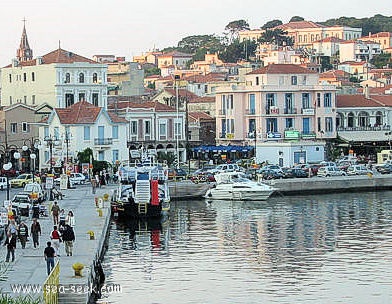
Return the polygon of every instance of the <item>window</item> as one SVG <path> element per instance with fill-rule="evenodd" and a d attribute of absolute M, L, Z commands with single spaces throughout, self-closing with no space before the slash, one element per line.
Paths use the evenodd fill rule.
<path fill-rule="evenodd" d="M 119 150 L 112 150 L 112 163 L 117 163 L 115 162 L 119 160 Z"/>
<path fill-rule="evenodd" d="M 31 74 L 32 82 L 36 81 L 35 80 L 35 72 L 32 72 Z"/>
<path fill-rule="evenodd" d="M 25 132 L 23 133 L 29 132 L 29 124 L 26 122 L 22 122 L 22 132 Z"/>
<path fill-rule="evenodd" d="M 44 127 L 44 137 L 48 137 L 49 135 L 49 128 L 48 127 Z"/>
<path fill-rule="evenodd" d="M 35 102 L 35 97 L 37 96 L 33 95 L 32 96 L 32 103 L 34 106 Z"/>
<path fill-rule="evenodd" d="M 98 98 L 99 94 L 97 93 L 92 93 L 92 104 L 96 106 L 98 106 Z"/>
<path fill-rule="evenodd" d="M 55 127 L 54 130 L 54 136 L 58 138 L 60 138 L 60 136 L 59 127 Z"/>
<path fill-rule="evenodd" d="M 24 104 L 27 104 L 27 96 L 24 96 Z"/>
<path fill-rule="evenodd" d="M 249 94 L 249 114 L 255 114 L 255 94 Z"/>
<path fill-rule="evenodd" d="M 232 110 L 234 107 L 233 95 L 231 93 L 229 96 L 228 94 L 228 99 L 227 108 Z"/>
<path fill-rule="evenodd" d="M 317 93 L 317 107 L 321 107 L 321 93 Z"/>
<path fill-rule="evenodd" d="M 259 85 L 259 77 L 256 77 L 256 85 Z"/>
<path fill-rule="evenodd" d="M 303 76 L 302 81 L 302 85 L 306 85 L 307 80 L 307 76 Z"/>
<path fill-rule="evenodd" d="M 130 124 L 130 131 L 132 135 L 137 135 L 137 121 L 131 121 Z"/>
<path fill-rule="evenodd" d="M 27 80 L 27 74 L 25 73 L 23 73 L 23 81 L 26 82 Z"/>
<path fill-rule="evenodd" d="M 175 121 L 174 126 L 174 134 L 175 138 L 177 138 L 181 139 L 181 135 L 182 131 L 181 133 L 182 126 L 181 121 Z"/>
<path fill-rule="evenodd" d="M 90 127 L 88 126 L 84 126 L 84 140 L 90 140 Z"/>
<path fill-rule="evenodd" d="M 167 138 L 167 124 L 166 120 L 160 120 L 159 123 L 159 139 L 162 140 L 166 140 Z"/>
<path fill-rule="evenodd" d="M 79 96 L 78 101 L 84 101 L 85 99 L 85 93 L 79 93 Z"/>
<path fill-rule="evenodd" d="M 12 83 L 12 76 L 13 75 L 9 74 L 9 82 Z"/>
<path fill-rule="evenodd" d="M 17 134 L 17 123 L 11 123 L 11 133 L 15 134 L 16 132 Z"/>
<path fill-rule="evenodd" d="M 104 161 L 105 159 L 105 151 L 99 151 L 98 154 L 98 160 L 100 161 Z"/>
<path fill-rule="evenodd" d="M 66 73 L 65 76 L 65 81 L 63 82 L 67 83 L 70 83 L 70 73 Z"/>
<path fill-rule="evenodd" d="M 285 127 L 286 129 L 290 129 L 294 128 L 294 119 L 292 118 L 286 118 L 286 123 Z"/>
<path fill-rule="evenodd" d="M 276 132 L 278 128 L 277 127 L 277 119 L 275 118 L 267 118 L 266 124 L 267 122 L 267 129 L 266 127 L 267 132 Z"/>
<path fill-rule="evenodd" d="M 72 94 L 67 93 L 66 95 L 65 93 L 66 107 L 68 107 L 74 104 L 74 95 Z"/>
<path fill-rule="evenodd" d="M 98 82 L 97 73 L 93 73 L 93 83 L 97 83 Z"/>
<path fill-rule="evenodd" d="M 9 104 L 12 105 L 12 96 L 10 96 L 9 99 Z"/>
<path fill-rule="evenodd" d="M 291 84 L 293 85 L 297 85 L 297 76 L 291 76 Z"/>
<path fill-rule="evenodd" d="M 302 107 L 303 109 L 307 109 L 311 108 L 310 103 L 310 97 L 309 93 L 302 93 Z"/>
<path fill-rule="evenodd" d="M 118 131 L 119 132 L 118 126 L 112 126 L 112 138 L 114 139 L 118 139 L 119 137 Z"/>
<path fill-rule="evenodd" d="M 332 98 L 331 93 L 325 93 L 324 96 L 324 107 L 332 107 Z"/>
<path fill-rule="evenodd" d="M 222 95 L 221 98 L 221 111 L 222 113 L 220 114 L 225 115 L 226 115 L 226 95 Z"/>
<path fill-rule="evenodd" d="M 222 119 L 221 122 L 221 135 L 220 137 L 222 138 L 226 136 L 226 119 Z"/>
<path fill-rule="evenodd" d="M 84 83 L 84 73 L 80 73 L 79 76 L 79 83 Z"/>
<path fill-rule="evenodd" d="M 208 85 L 205 85 L 204 88 L 204 93 L 208 93 Z"/>
<path fill-rule="evenodd" d="M 254 133 L 256 129 L 256 123 L 255 119 L 250 119 L 249 122 L 249 126 L 248 131 L 249 129 L 248 134 L 250 135 L 247 135 L 251 138 L 254 137 Z"/>
<path fill-rule="evenodd" d="M 151 133 L 151 121 L 145 121 L 145 126 L 144 130 L 146 135 L 150 135 Z"/>
<path fill-rule="evenodd" d="M 317 122 L 317 129 L 319 133 L 322 129 L 321 126 L 321 117 L 318 117 Z"/>
<path fill-rule="evenodd" d="M 272 106 L 276 106 L 275 95 L 274 93 L 267 93 L 266 95 L 266 99 L 267 105 L 268 107 Z"/>
<path fill-rule="evenodd" d="M 333 121 L 332 117 L 326 117 L 325 120 L 325 127 L 327 132 L 332 132 L 333 130 Z"/>

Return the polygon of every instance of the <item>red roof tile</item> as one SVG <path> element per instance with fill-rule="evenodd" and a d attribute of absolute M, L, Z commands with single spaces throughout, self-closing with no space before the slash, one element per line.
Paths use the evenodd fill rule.
<path fill-rule="evenodd" d="M 295 21 L 280 25 L 274 28 L 280 28 L 284 30 L 291 29 L 297 29 L 316 28 L 321 28 L 326 27 L 322 25 L 311 21 Z"/>
<path fill-rule="evenodd" d="M 370 95 L 370 97 L 368 100 L 364 95 L 360 94 L 356 94 L 358 95 L 337 95 L 336 100 L 337 108 L 350 107 L 373 107 L 392 106 L 392 95 Z"/>
<path fill-rule="evenodd" d="M 63 124 L 94 124 L 98 116 L 101 111 L 101 108 L 93 105 L 86 101 L 80 101 L 66 108 L 54 108 L 57 114 L 62 125 Z"/>
<path fill-rule="evenodd" d="M 158 112 L 174 112 L 177 110 L 176 109 L 165 104 L 156 101 L 140 102 L 122 101 L 115 104 L 112 104 L 108 106 L 111 110 L 117 109 L 120 110 L 130 108 L 130 109 L 139 110 L 154 110 Z"/>
<path fill-rule="evenodd" d="M 206 120 L 214 120 L 214 118 L 210 115 L 204 112 L 189 112 L 188 114 L 188 118 L 191 120 L 195 121 Z"/>
<path fill-rule="evenodd" d="M 257 69 L 251 72 L 247 73 L 247 75 L 256 74 L 316 74 L 317 72 L 305 68 L 298 65 L 292 64 L 269 64 L 268 66 Z"/>

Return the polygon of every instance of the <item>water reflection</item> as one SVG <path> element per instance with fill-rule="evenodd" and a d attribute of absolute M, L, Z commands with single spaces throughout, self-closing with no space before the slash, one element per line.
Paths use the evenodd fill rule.
<path fill-rule="evenodd" d="M 134 303 L 334 303 L 392 303 L 391 288 L 388 278 L 392 275 L 391 192 L 353 194 L 273 198 L 266 202 L 192 201 L 172 203 L 171 217 L 162 222 L 151 222 L 113 223 L 110 238 L 109 249 L 104 262 L 108 283 L 122 284 L 123 294 L 109 294 L 104 300 L 114 303 L 120 303 L 131 297 Z"/>

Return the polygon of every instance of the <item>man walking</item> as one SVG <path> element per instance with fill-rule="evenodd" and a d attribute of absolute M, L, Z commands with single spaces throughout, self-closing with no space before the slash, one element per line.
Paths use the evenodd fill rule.
<path fill-rule="evenodd" d="M 49 275 L 51 271 L 54 267 L 54 263 L 55 251 L 53 247 L 51 247 L 51 242 L 47 242 L 47 246 L 44 251 L 44 256 L 46 261 L 47 267 L 47 274 Z"/>
<path fill-rule="evenodd" d="M 70 227 L 67 223 L 63 232 L 62 237 L 63 240 L 65 245 L 65 249 L 67 256 L 72 256 L 73 250 L 73 243 L 75 239 L 75 235 L 72 227 Z"/>
<path fill-rule="evenodd" d="M 12 258 L 12 262 L 14 262 L 15 258 L 16 239 L 16 236 L 8 231 L 6 240 L 3 246 L 7 246 L 7 249 L 6 262 L 9 262 L 10 256 L 11 254 Z"/>
<path fill-rule="evenodd" d="M 27 225 L 23 222 L 22 221 L 20 225 L 19 226 L 18 233 L 19 239 L 23 250 L 24 248 L 25 250 L 26 243 L 28 236 L 28 229 Z"/>
<path fill-rule="evenodd" d="M 57 203 L 57 201 L 54 201 L 54 204 L 51 209 L 52 214 L 53 218 L 53 224 L 55 225 L 59 225 L 59 216 L 60 208 Z"/>
<path fill-rule="evenodd" d="M 41 229 L 40 224 L 35 217 L 34 219 L 33 217 L 33 222 L 30 229 L 31 235 L 33 239 L 33 243 L 34 247 L 35 248 L 39 247 L 39 237 L 41 234 Z"/>

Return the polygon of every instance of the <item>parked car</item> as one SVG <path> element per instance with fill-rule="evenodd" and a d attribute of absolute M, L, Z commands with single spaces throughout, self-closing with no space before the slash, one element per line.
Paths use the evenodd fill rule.
<path fill-rule="evenodd" d="M 239 166 L 237 165 L 239 164 L 221 164 L 217 166 L 213 169 L 208 170 L 213 174 L 227 172 L 243 171 L 243 168 Z"/>
<path fill-rule="evenodd" d="M 392 173 L 392 164 L 385 164 L 384 166 L 377 168 L 377 171 L 382 174 L 388 174 Z"/>
<path fill-rule="evenodd" d="M 300 168 L 285 168 L 287 169 L 283 169 L 283 173 L 285 178 L 305 178 L 309 176 L 308 172 L 307 172 Z"/>
<path fill-rule="evenodd" d="M 315 164 L 301 164 L 296 166 L 293 168 L 298 168 L 303 170 L 304 171 L 309 175 L 309 169 L 311 172 L 311 176 L 313 176 L 317 175 L 317 172 L 320 166 L 321 165 Z"/>
<path fill-rule="evenodd" d="M 23 193 L 18 193 L 20 194 L 16 194 L 11 201 L 12 207 L 18 209 L 21 215 L 28 216 L 29 216 L 29 212 L 32 207 L 32 202 L 30 198 L 29 194 Z"/>
<path fill-rule="evenodd" d="M 259 173 L 261 174 L 265 171 L 271 170 L 281 174 L 283 174 L 282 168 L 278 165 L 267 165 L 263 166 L 260 170 L 259 168 Z"/>
<path fill-rule="evenodd" d="M 33 203 L 37 202 L 40 203 L 46 200 L 46 193 L 43 189 L 41 185 L 42 184 L 34 183 L 28 183 L 30 184 L 26 184 L 24 188 L 22 193 L 28 194 L 30 198 Z"/>
<path fill-rule="evenodd" d="M 18 176 L 10 181 L 10 186 L 13 187 L 23 187 L 27 184 L 33 182 L 33 175 L 31 174 L 26 174 L 26 173 Z M 35 176 L 34 178 L 34 182 L 40 183 L 41 182 L 40 178 Z"/>
<path fill-rule="evenodd" d="M 320 165 L 323 167 L 336 167 L 336 163 L 334 162 L 327 161 L 324 161 L 320 162 Z"/>
<path fill-rule="evenodd" d="M 352 165 L 347 168 L 347 174 L 350 175 L 365 175 L 369 173 L 372 173 L 372 171 L 367 168 L 363 165 Z"/>
<path fill-rule="evenodd" d="M 345 171 L 341 170 L 335 166 L 327 166 L 325 167 L 321 167 L 318 169 L 317 176 L 327 177 L 334 176 L 343 176 L 347 175 Z"/>
<path fill-rule="evenodd" d="M 271 169 L 267 169 L 260 172 L 259 173 L 262 179 L 266 180 L 275 179 L 280 179 L 284 178 L 283 172 L 276 171 Z"/>
<path fill-rule="evenodd" d="M 168 178 L 171 179 L 177 179 L 181 180 L 182 179 L 186 179 L 187 177 L 187 173 L 184 169 L 180 168 L 169 168 L 168 171 Z"/>
<path fill-rule="evenodd" d="M 71 173 L 69 177 L 73 184 L 84 184 L 86 181 L 86 176 L 81 173 Z"/>

